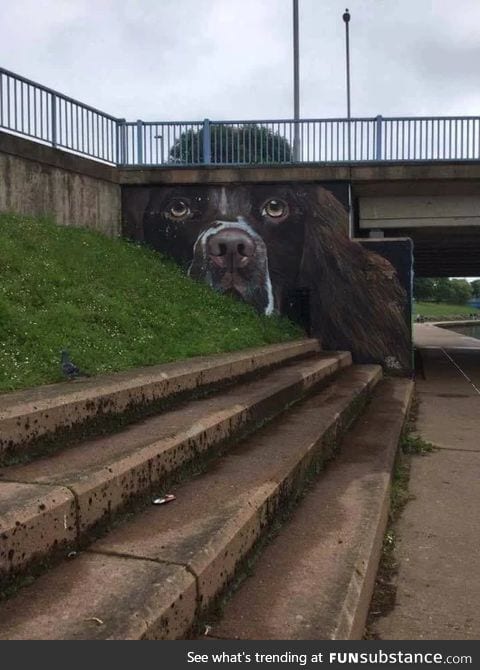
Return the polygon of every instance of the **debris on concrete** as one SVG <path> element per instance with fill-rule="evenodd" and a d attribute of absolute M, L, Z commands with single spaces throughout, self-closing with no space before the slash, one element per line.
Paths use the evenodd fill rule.
<path fill-rule="evenodd" d="M 172 494 L 167 494 L 164 496 L 159 498 L 155 498 L 152 502 L 152 504 L 156 505 L 160 505 L 168 503 L 174 501 L 176 498 L 176 496 Z"/>

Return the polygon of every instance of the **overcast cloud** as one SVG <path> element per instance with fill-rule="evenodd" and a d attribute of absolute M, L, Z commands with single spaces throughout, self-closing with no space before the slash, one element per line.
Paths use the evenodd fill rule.
<path fill-rule="evenodd" d="M 291 118 L 292 113 L 292 0 L 83 0 L 0 0 L 0 65 L 117 116 L 131 119 L 166 120 Z M 348 0 L 351 17 L 352 109 L 353 116 L 398 115 L 475 115 L 480 113 L 480 0 Z M 345 54 L 343 14 L 346 0 L 300 0 L 301 117 L 345 116 Z"/>

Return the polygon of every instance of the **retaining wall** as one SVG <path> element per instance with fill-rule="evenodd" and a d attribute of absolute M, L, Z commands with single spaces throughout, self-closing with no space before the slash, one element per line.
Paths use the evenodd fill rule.
<path fill-rule="evenodd" d="M 106 165 L 8 134 L 0 132 L 0 212 L 5 212 L 37 216 L 51 215 L 58 224 L 68 226 L 79 226 L 97 230 L 112 237 L 121 235 L 121 191 L 116 168 Z"/>

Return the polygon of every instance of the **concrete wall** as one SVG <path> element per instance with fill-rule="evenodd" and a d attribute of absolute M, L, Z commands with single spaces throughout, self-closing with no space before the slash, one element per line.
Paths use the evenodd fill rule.
<path fill-rule="evenodd" d="M 119 168 L 120 183 L 133 185 L 241 183 L 271 183 L 304 181 L 337 182 L 351 182 L 356 195 L 412 195 L 412 185 L 421 189 L 420 193 L 430 194 L 438 193 L 442 195 L 450 182 L 452 194 L 463 194 L 465 186 L 473 184 L 475 194 L 479 192 L 480 180 L 480 162 L 425 162 L 404 163 L 362 163 L 349 165 L 332 163 L 316 164 L 258 166 L 214 166 L 186 167 L 178 166 L 159 168 L 140 167 L 130 168 Z"/>
<path fill-rule="evenodd" d="M 118 174 L 115 168 L 24 139 L 0 132 L 0 212 L 4 212 L 37 216 L 50 215 L 60 225 L 85 227 L 96 230 L 113 237 L 121 234 L 121 188 L 118 182 Z"/>
<path fill-rule="evenodd" d="M 459 227 L 480 225 L 480 195 L 466 195 L 456 196 L 452 195 L 412 196 L 359 197 L 359 223 L 361 229 L 377 228 L 384 229 L 414 228 L 438 226 Z"/>

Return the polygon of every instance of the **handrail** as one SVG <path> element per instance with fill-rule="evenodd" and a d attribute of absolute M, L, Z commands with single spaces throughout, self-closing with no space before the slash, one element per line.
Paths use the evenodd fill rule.
<path fill-rule="evenodd" d="M 99 114 L 114 121 L 119 121 L 120 119 L 82 102 L 70 97 L 51 88 L 38 83 L 23 76 L 12 72 L 4 68 L 0 67 L 0 74 L 4 74 L 16 79 L 24 83 L 42 90 L 67 101 L 79 105 L 88 110 Z"/>
<path fill-rule="evenodd" d="M 0 67 L 0 129 L 110 164 L 135 167 L 141 166 L 204 165 L 260 165 L 306 163 L 343 163 L 381 161 L 480 161 L 480 116 L 413 117 L 408 116 L 340 118 L 276 119 L 173 121 L 127 121 L 108 114 L 6 69 Z M 295 141 L 296 145 L 295 157 L 292 148 Z"/>

